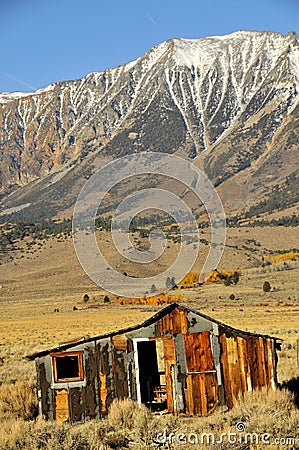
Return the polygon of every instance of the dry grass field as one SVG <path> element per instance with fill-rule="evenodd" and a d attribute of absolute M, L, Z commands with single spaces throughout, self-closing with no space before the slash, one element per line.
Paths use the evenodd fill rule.
<path fill-rule="evenodd" d="M 3 259 L 0 270 L 0 385 L 7 386 L 25 381 L 30 385 L 34 384 L 35 376 L 34 363 L 27 361 L 24 355 L 87 335 L 95 335 L 136 324 L 151 316 L 159 307 L 140 305 L 118 305 L 110 294 L 111 303 L 103 303 L 103 298 L 106 293 L 93 283 L 83 271 L 76 257 L 71 239 L 63 238 L 58 242 L 52 238 L 28 251 L 14 253 L 12 260 Z M 240 280 L 236 285 L 226 286 L 221 282 L 181 290 L 187 304 L 225 323 L 241 329 L 273 335 L 283 339 L 282 350 L 279 354 L 278 379 L 280 383 L 299 377 L 299 363 L 297 354 L 299 343 L 299 301 L 298 294 L 299 260 L 290 260 L 262 267 L 263 257 L 298 247 L 298 228 L 240 228 L 228 229 L 227 243 L 220 268 L 227 269 L 242 269 Z M 243 417 L 251 423 L 251 429 L 258 426 L 257 410 L 264 415 L 259 430 L 273 427 L 273 421 L 276 416 L 278 434 L 284 431 L 289 434 L 299 426 L 299 415 L 287 394 L 279 393 L 272 399 L 264 393 L 262 397 L 246 401 L 233 411 L 226 413 L 219 412 L 209 418 L 197 419 L 193 422 L 185 418 L 179 427 L 174 418 L 160 419 L 168 430 L 190 426 L 203 431 L 212 429 L 225 430 Z M 11 420 L 4 414 L 6 430 L 0 440 L 0 449 L 28 448 L 67 449 L 99 448 L 100 442 L 106 442 L 110 433 L 117 440 L 117 427 L 100 424 L 88 425 L 88 436 L 98 436 L 93 442 L 80 447 L 66 443 L 78 432 L 82 438 L 87 432 L 87 428 L 74 427 L 71 431 L 54 425 L 46 425 L 52 444 L 38 447 L 35 440 L 16 447 L 14 437 L 21 435 L 26 427 L 28 433 L 45 437 L 45 425 L 15 421 L 14 412 Z M 139 441 L 137 448 L 153 448 L 144 446 L 149 434 L 142 438 L 146 421 L 156 429 L 147 414 L 143 413 L 140 417 L 133 419 L 140 424 L 134 425 Z M 121 265 L 121 270 L 130 270 L 112 252 L 109 256 L 115 265 Z M 104 247 L 109 245 L 108 236 L 104 233 L 99 239 Z M 263 281 L 270 281 L 271 292 L 263 292 Z M 259 446 L 242 446 L 221 446 L 221 448 L 264 448 Z M 58 433 L 68 436 L 58 448 Z M 176 253 L 177 243 L 170 243 L 168 251 Z M 160 261 L 160 268 L 167 267 L 167 258 Z M 82 300 L 85 293 L 91 298 L 85 305 Z M 266 407 L 265 402 L 269 403 L 269 410 L 263 411 Z M 220 448 L 215 445 L 201 448 Z M 267 445 L 265 448 L 281 448 Z M 107 438 L 100 438 L 102 432 Z M 182 448 L 172 446 L 164 448 Z"/>

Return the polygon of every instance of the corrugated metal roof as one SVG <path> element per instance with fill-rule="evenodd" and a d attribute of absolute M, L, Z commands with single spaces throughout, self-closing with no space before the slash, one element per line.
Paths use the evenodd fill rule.
<path fill-rule="evenodd" d="M 81 339 L 56 346 L 52 348 L 43 350 L 27 356 L 26 359 L 33 360 L 39 357 L 42 357 L 54 352 L 63 351 L 79 345 L 82 343 L 86 343 L 112 337 L 116 335 L 128 333 L 151 325 L 177 308 L 191 312 L 211 322 L 218 324 L 227 330 L 232 334 L 238 335 L 266 337 L 278 341 L 282 342 L 282 340 L 278 338 L 266 335 L 240 330 L 232 327 L 202 313 L 195 309 L 179 303 L 171 303 L 163 308 L 155 314 L 141 323 L 127 328 L 117 330 L 112 332 L 91 337 L 82 337 Z"/>

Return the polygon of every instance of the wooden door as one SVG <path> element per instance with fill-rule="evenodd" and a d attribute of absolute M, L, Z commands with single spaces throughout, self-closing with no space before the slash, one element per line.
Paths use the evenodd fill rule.
<path fill-rule="evenodd" d="M 184 343 L 187 367 L 187 375 L 185 392 L 186 410 L 187 413 L 197 415 L 205 415 L 211 412 L 216 407 L 218 400 L 218 385 L 216 372 L 212 353 L 210 335 L 209 331 L 199 333 L 184 334 Z"/>

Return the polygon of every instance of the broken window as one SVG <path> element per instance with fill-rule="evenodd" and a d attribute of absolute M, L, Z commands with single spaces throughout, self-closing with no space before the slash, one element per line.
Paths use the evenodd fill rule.
<path fill-rule="evenodd" d="M 64 353 L 52 355 L 53 366 L 54 380 L 56 382 L 83 381 L 84 377 L 83 373 L 82 352 L 75 352 L 71 353 Z"/>

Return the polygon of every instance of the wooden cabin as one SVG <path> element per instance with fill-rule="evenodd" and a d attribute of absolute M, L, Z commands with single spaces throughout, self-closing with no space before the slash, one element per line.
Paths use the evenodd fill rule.
<path fill-rule="evenodd" d="M 129 398 L 148 405 L 152 410 L 165 409 L 173 413 L 184 413 L 194 415 L 205 415 L 210 413 L 218 406 L 232 407 L 236 398 L 244 392 L 266 386 L 276 388 L 277 350 L 280 345 L 280 340 L 276 338 L 235 329 L 184 305 L 173 303 L 166 306 L 153 316 L 139 325 L 107 334 L 80 340 L 28 356 L 30 360 L 36 359 L 39 412 L 46 420 L 67 421 L 74 423 L 104 417 L 107 413 L 110 405 L 115 398 Z"/>

